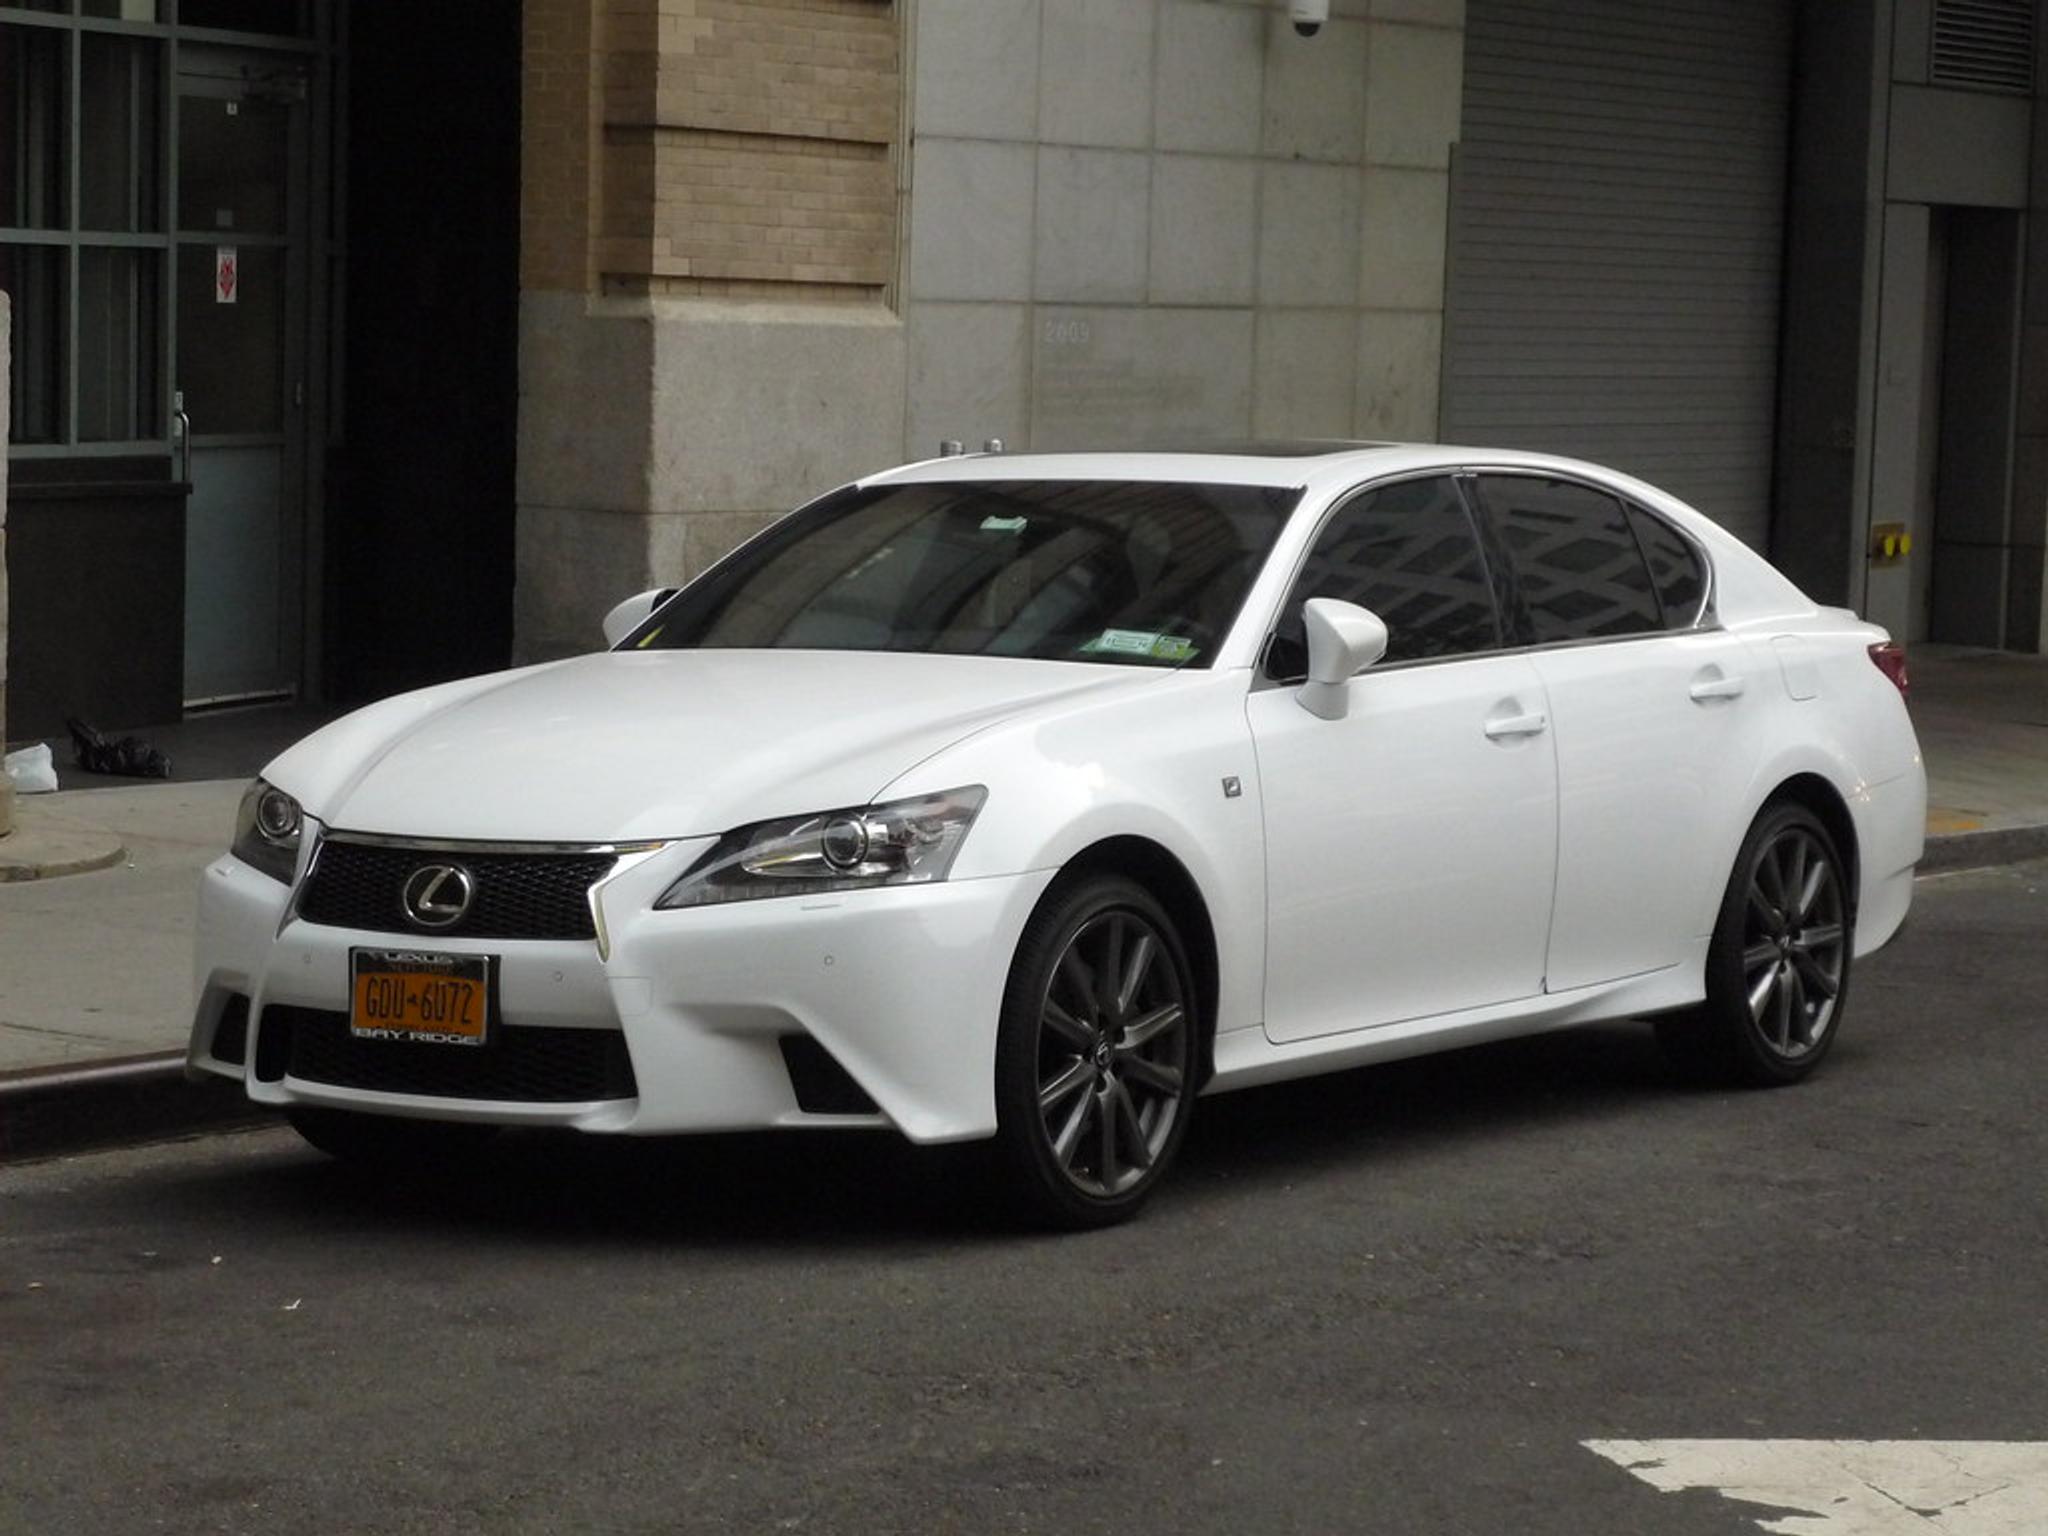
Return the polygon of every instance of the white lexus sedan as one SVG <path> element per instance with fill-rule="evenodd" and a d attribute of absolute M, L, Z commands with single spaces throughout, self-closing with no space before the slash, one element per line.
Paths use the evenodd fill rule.
<path fill-rule="evenodd" d="M 1725 530 L 1647 484 L 1582 463 L 1506 451 L 1304 443 L 1203 452 L 957 457 L 899 468 L 836 490 L 781 520 L 682 590 L 629 598 L 606 619 L 608 651 L 410 692 L 348 715 L 275 759 L 245 798 L 233 846 L 203 877 L 191 1067 L 237 1079 L 328 1153 L 388 1162 L 448 1158 L 505 1125 L 631 1134 L 875 1126 L 924 1144 L 985 1140 L 1005 1188 L 1040 1219 L 1089 1226 L 1133 1213 L 1169 1168 L 1202 1094 L 1596 1020 L 1647 1017 L 1683 1064 L 1730 1080 L 1786 1084 L 1814 1070 L 1839 1034 L 1852 965 L 1900 928 L 1922 849 L 1925 787 L 1899 647 L 1848 611 L 1818 606 Z"/>

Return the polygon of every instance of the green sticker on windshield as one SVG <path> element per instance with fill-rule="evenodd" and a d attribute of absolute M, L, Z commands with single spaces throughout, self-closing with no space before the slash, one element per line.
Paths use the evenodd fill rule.
<path fill-rule="evenodd" d="M 1188 638 L 1151 632 L 1111 628 L 1083 644 L 1079 649 L 1085 654 L 1114 654 L 1184 662 L 1194 656 L 1196 648 Z"/>
<path fill-rule="evenodd" d="M 981 531 L 1012 533 L 1021 533 L 1027 528 L 1029 519 L 1024 516 L 1007 516 L 991 515 L 984 517 L 980 524 Z"/>

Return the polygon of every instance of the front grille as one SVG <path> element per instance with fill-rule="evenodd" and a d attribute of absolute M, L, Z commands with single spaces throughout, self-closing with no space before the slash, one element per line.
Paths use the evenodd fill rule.
<path fill-rule="evenodd" d="M 273 1004 L 262 1012 L 259 1030 L 259 1055 L 276 1039 L 286 1075 L 300 1080 L 368 1091 L 503 1102 L 563 1103 L 634 1098 L 638 1089 L 621 1030 L 500 1025 L 484 1047 L 357 1039 L 350 1034 L 346 1013 Z"/>
<path fill-rule="evenodd" d="M 311 923 L 383 932 L 486 939 L 592 939 L 596 935 L 587 893 L 617 862 L 611 853 L 452 852 L 351 842 L 341 837 L 322 842 L 299 901 L 298 916 Z M 475 895 L 467 914 L 451 925 L 431 929 L 409 921 L 402 898 L 406 882 L 420 867 L 438 864 L 460 866 L 474 881 Z"/>

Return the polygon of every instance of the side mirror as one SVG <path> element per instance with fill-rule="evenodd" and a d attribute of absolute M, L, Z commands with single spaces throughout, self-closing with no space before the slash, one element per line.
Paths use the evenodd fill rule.
<path fill-rule="evenodd" d="M 607 647 L 615 646 L 636 628 L 657 607 L 675 593 L 676 588 L 663 588 L 644 591 L 617 604 L 604 617 L 602 627 Z"/>
<path fill-rule="evenodd" d="M 1331 598 L 1314 598 L 1304 605 L 1304 627 L 1309 658 L 1308 681 L 1296 696 L 1303 707 L 1321 719 L 1343 719 L 1348 709 L 1350 679 L 1379 660 L 1387 649 L 1389 635 L 1385 623 L 1374 613 L 1358 605 Z"/>

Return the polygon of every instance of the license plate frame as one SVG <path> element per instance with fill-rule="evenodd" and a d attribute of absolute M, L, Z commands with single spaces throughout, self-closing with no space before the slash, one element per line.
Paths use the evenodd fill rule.
<path fill-rule="evenodd" d="M 368 1042 L 460 1049 L 484 1049 L 497 1036 L 497 956 L 447 953 L 404 948 L 354 947 L 350 948 L 349 1032 L 352 1039 Z"/>

